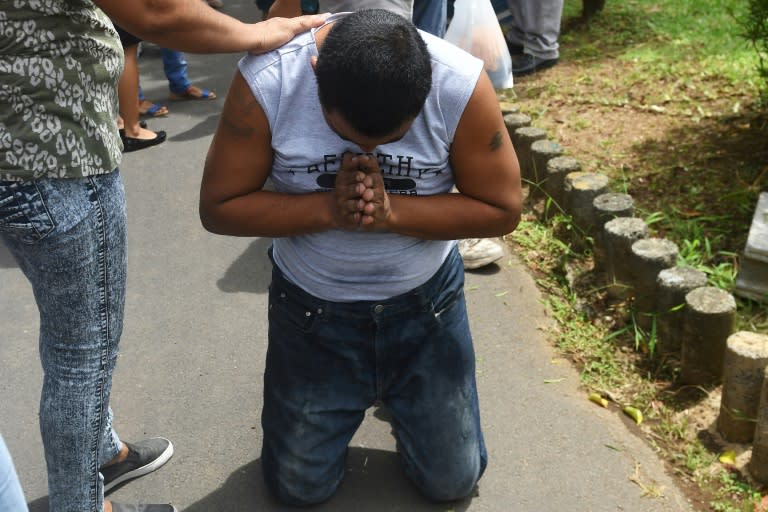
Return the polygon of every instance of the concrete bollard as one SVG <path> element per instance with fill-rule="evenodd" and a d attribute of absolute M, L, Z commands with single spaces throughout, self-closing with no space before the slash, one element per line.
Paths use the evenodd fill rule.
<path fill-rule="evenodd" d="M 515 133 L 517 129 L 530 126 L 532 121 L 531 117 L 522 113 L 511 113 L 503 116 L 504 122 L 510 137 L 516 150 L 519 143 L 515 140 Z"/>
<path fill-rule="evenodd" d="M 717 429 L 724 439 L 730 442 L 745 443 L 751 442 L 754 436 L 765 369 L 768 365 L 768 336 L 751 332 L 742 331 L 732 334 L 727 340 L 723 366 L 723 383 L 720 409 L 717 421 Z"/>
<path fill-rule="evenodd" d="M 764 369 L 763 378 L 757 415 L 757 420 L 754 432 L 752 447 L 751 459 L 747 466 L 748 471 L 754 479 L 762 484 L 768 483 L 768 369 Z"/>
<path fill-rule="evenodd" d="M 531 146 L 532 168 L 532 184 L 529 194 L 531 198 L 539 198 L 544 197 L 544 188 L 547 177 L 547 170 L 548 162 L 552 159 L 561 156 L 563 152 L 562 146 L 556 142 L 546 139 L 534 141 Z"/>
<path fill-rule="evenodd" d="M 543 129 L 530 126 L 526 126 L 517 129 L 514 133 L 512 140 L 519 161 L 521 176 L 524 184 L 530 184 L 533 180 L 533 165 L 531 149 L 532 144 L 536 141 L 546 139 L 547 135 Z"/>
<path fill-rule="evenodd" d="M 606 256 L 606 262 L 605 269 L 608 281 L 608 295 L 613 298 L 627 298 L 631 293 L 631 277 L 629 263 L 632 245 L 637 241 L 648 237 L 648 227 L 642 219 L 633 217 L 620 217 L 607 222 L 603 228 L 603 235 L 599 238 L 604 242 L 603 250 Z"/>
<path fill-rule="evenodd" d="M 597 196 L 593 201 L 593 205 L 596 211 L 596 218 L 603 223 L 617 217 L 632 217 L 634 210 L 634 202 L 632 197 L 628 194 L 622 193 L 609 192 Z"/>
<path fill-rule="evenodd" d="M 657 277 L 662 270 L 671 268 L 676 265 L 679 252 L 678 246 L 674 242 L 659 238 L 649 238 L 635 241 L 631 246 L 630 259 L 630 275 L 634 298 L 633 305 L 635 312 L 635 321 L 642 328 L 646 330 L 651 329 L 656 311 L 655 307 L 657 302 Z"/>
<path fill-rule="evenodd" d="M 681 347 L 681 341 L 683 334 L 683 309 L 685 305 L 685 295 L 695 289 L 707 285 L 707 277 L 705 273 L 691 267 L 676 267 L 661 270 L 657 278 L 657 299 L 656 303 L 657 319 L 657 350 L 660 355 L 679 351 Z"/>
<path fill-rule="evenodd" d="M 734 332 L 736 305 L 734 297 L 727 292 L 715 287 L 707 286 L 693 290 L 686 295 L 686 305 L 684 310 L 683 327 L 684 336 L 682 340 L 680 381 L 686 384 L 703 385 L 718 383 L 722 379 L 724 353 L 728 337 Z"/>
<path fill-rule="evenodd" d="M 586 236 L 594 236 L 596 222 L 593 202 L 596 197 L 606 192 L 609 182 L 608 178 L 605 174 L 584 172 L 576 172 L 566 175 L 564 182 L 564 205 L 566 213 L 571 215 L 574 224 L 583 231 Z"/>
<path fill-rule="evenodd" d="M 573 172 L 577 172 L 581 171 L 581 165 L 579 161 L 571 157 L 563 156 L 557 156 L 547 162 L 547 166 L 546 179 L 543 186 L 545 194 L 550 198 L 552 204 L 545 205 L 545 217 L 550 218 L 559 213 L 564 213 L 564 184 L 565 176 Z"/>
<path fill-rule="evenodd" d="M 607 192 L 596 197 L 593 201 L 593 206 L 596 220 L 595 233 L 595 241 L 593 253 L 595 268 L 605 268 L 605 261 L 604 242 L 601 238 L 604 233 L 604 227 L 605 223 L 617 217 L 632 217 L 634 210 L 634 202 L 632 196 L 622 193 Z"/>
<path fill-rule="evenodd" d="M 504 100 L 499 101 L 499 105 L 502 115 L 505 116 L 509 114 L 514 114 L 519 113 L 519 109 L 514 103 Z"/>

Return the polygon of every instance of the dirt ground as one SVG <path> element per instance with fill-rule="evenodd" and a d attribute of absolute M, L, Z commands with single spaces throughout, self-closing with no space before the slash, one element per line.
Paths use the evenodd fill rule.
<path fill-rule="evenodd" d="M 758 191 L 768 189 L 768 115 L 752 109 L 756 91 L 734 89 L 728 81 L 710 76 L 691 81 L 671 78 L 667 84 L 626 78 L 638 74 L 635 63 L 610 58 L 590 63 L 568 62 L 566 52 L 560 64 L 549 70 L 517 80 L 513 91 L 522 112 L 534 117 L 533 125 L 547 130 L 549 138 L 560 143 L 567 154 L 578 159 L 584 170 L 607 174 L 612 180 L 612 189 L 629 193 L 642 215 L 663 211 L 672 217 L 700 219 L 706 228 L 706 217 L 720 224 L 712 227 L 721 240 L 719 249 L 736 252 L 743 250 Z M 656 228 L 665 229 L 663 223 Z"/>

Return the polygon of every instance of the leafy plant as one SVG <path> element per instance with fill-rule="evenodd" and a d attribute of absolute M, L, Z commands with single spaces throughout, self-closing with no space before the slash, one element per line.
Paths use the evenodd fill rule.
<path fill-rule="evenodd" d="M 749 41 L 757 53 L 758 61 L 757 70 L 759 75 L 764 80 L 761 89 L 764 100 L 768 100 L 768 0 L 748 0 L 748 13 L 741 18 L 741 25 L 743 29 L 743 37 Z"/>

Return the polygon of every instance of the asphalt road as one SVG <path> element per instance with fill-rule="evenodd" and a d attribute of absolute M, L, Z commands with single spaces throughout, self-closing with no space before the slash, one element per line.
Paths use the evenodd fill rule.
<path fill-rule="evenodd" d="M 110 497 L 119 502 L 172 502 L 186 512 L 285 510 L 269 498 L 260 477 L 260 437 L 261 380 L 266 346 L 266 298 L 269 276 L 268 239 L 221 237 L 204 232 L 197 217 L 197 200 L 203 160 L 238 56 L 189 56 L 190 74 L 195 82 L 217 90 L 220 99 L 204 102 L 169 102 L 170 117 L 150 121 L 151 128 L 168 130 L 169 141 L 157 147 L 125 155 L 122 170 L 129 210 L 129 278 L 124 332 L 111 400 L 120 437 L 129 441 L 155 435 L 170 437 L 177 449 L 173 459 L 158 472 L 120 487 Z M 692 510 L 651 449 L 632 432 L 621 414 L 589 403 L 573 368 L 555 353 L 546 337 L 551 325 L 534 282 L 512 253 L 498 265 L 467 275 L 466 291 L 476 347 L 480 399 L 490 463 L 476 496 L 461 503 L 437 505 L 424 501 L 402 475 L 388 424 L 372 409 L 352 442 L 347 477 L 336 496 L 315 511 L 405 511 L 657 511 Z M 46 510 L 46 475 L 37 419 L 41 374 L 37 353 L 38 317 L 30 287 L 4 247 L 0 246 L 0 426 L 15 460 L 32 511 Z M 159 100 L 168 96 L 158 51 L 149 47 L 141 59 L 142 81 L 148 97 Z M 251 2 L 228 2 L 224 10 L 245 20 L 258 19 L 259 12 Z"/>

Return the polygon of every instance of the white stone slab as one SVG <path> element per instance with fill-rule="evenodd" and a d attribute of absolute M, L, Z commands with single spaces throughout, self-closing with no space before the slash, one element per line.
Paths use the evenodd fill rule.
<path fill-rule="evenodd" d="M 768 192 L 762 192 L 759 197 L 757 205 L 749 232 L 747 244 L 744 252 L 747 257 L 768 262 Z"/>
<path fill-rule="evenodd" d="M 740 266 L 735 285 L 734 294 L 761 302 L 768 302 L 768 264 L 760 260 L 749 258 L 744 255 L 741 259 Z"/>

